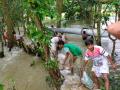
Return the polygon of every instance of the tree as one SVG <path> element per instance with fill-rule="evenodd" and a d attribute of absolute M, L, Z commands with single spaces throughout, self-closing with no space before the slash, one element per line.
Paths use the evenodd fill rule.
<path fill-rule="evenodd" d="M 57 14 L 57 27 L 60 28 L 61 26 L 61 16 L 63 9 L 63 0 L 56 0 L 56 4 Z"/>
<path fill-rule="evenodd" d="M 3 35 L 3 19 L 4 18 L 0 17 L 0 44 L 1 42 L 0 51 L 0 58 L 4 57 L 4 48 Z"/>
<path fill-rule="evenodd" d="M 15 41 L 13 33 L 14 29 L 14 25 L 12 20 L 10 16 L 8 4 L 8 0 L 1 0 L 3 13 L 4 17 L 4 21 L 7 27 L 8 35 L 8 46 L 10 51 L 11 49 L 14 45 Z"/>
<path fill-rule="evenodd" d="M 98 5 L 96 13 L 98 14 L 96 15 L 98 15 L 96 19 L 97 21 L 96 20 L 97 26 L 97 40 L 96 40 L 98 45 L 101 45 L 101 21 L 102 17 L 101 16 L 102 4 L 100 3 L 96 4 Z"/>
<path fill-rule="evenodd" d="M 49 37 L 46 35 L 48 35 L 46 30 L 45 27 L 42 22 L 46 16 L 47 16 L 51 17 L 54 12 L 51 8 L 53 8 L 54 4 L 55 6 L 55 1 L 51 0 L 44 0 L 46 1 L 41 0 L 37 1 L 39 0 L 29 0 L 25 3 L 28 4 L 27 10 L 28 10 L 29 14 L 27 13 L 29 18 L 32 20 L 30 22 L 37 27 L 37 31 L 38 30 L 42 33 L 44 34 L 44 38 L 45 38 Z M 46 41 L 41 42 L 40 40 L 41 40 L 40 38 L 39 42 L 43 44 L 41 44 L 42 46 L 40 47 L 44 48 L 44 52 L 45 60 L 48 60 L 49 54 L 49 43 L 46 43 Z M 28 9 L 29 7 L 31 9 Z M 50 41 L 50 38 L 49 39 Z"/>

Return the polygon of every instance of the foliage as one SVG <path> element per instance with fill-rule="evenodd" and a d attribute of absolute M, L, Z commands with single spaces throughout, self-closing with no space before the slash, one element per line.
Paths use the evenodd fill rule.
<path fill-rule="evenodd" d="M 28 0 L 28 3 L 33 13 L 37 14 L 42 21 L 45 17 L 46 16 L 48 16 L 52 18 L 55 16 L 55 1 L 53 0 Z"/>
<path fill-rule="evenodd" d="M 78 3 L 71 0 L 64 0 L 64 8 L 63 12 L 65 12 L 65 15 L 66 19 L 70 20 L 68 19 L 74 19 L 75 14 L 76 12 L 80 12 L 80 7 Z"/>
<path fill-rule="evenodd" d="M 60 90 L 60 87 L 62 83 L 62 78 L 61 78 L 58 66 L 58 61 L 56 60 L 50 60 L 52 59 L 48 60 L 45 64 L 45 67 L 48 71 L 49 72 L 49 76 L 46 77 L 46 79 L 47 83 L 51 86 L 55 86 L 57 90 Z"/>
<path fill-rule="evenodd" d="M 4 85 L 2 84 L 0 84 L 0 90 L 4 90 Z"/>
<path fill-rule="evenodd" d="M 96 3 L 97 5 L 97 0 L 65 0 L 64 3 L 64 10 L 66 18 L 66 19 L 70 19 L 74 20 L 75 18 L 74 19 L 75 15 L 77 19 L 85 19 L 85 18 L 90 16 L 90 12 L 92 8 Z"/>
<path fill-rule="evenodd" d="M 111 90 L 119 90 L 120 86 L 120 82 L 119 84 L 120 80 L 120 75 L 119 71 L 115 71 L 117 72 L 111 73 L 110 80 L 111 86 Z"/>
<path fill-rule="evenodd" d="M 8 0 L 8 5 L 11 19 L 14 21 L 14 24 L 17 24 L 22 21 L 23 13 L 23 9 L 25 8 L 22 8 L 22 0 Z"/>
<path fill-rule="evenodd" d="M 28 25 L 27 29 L 28 29 L 27 33 L 29 37 L 34 41 L 32 42 L 40 42 L 40 44 L 44 45 L 42 44 L 46 45 L 49 45 L 50 44 L 50 40 L 51 38 L 52 32 L 49 32 L 51 31 L 47 28 L 43 28 L 45 29 L 43 31 L 39 30 L 38 29 L 35 25 L 31 24 L 32 25 Z"/>
<path fill-rule="evenodd" d="M 37 52 L 41 54 L 42 57 L 44 57 L 44 51 L 45 53 L 44 48 L 44 46 L 47 46 L 45 45 L 49 46 L 50 45 L 50 41 L 52 34 L 52 33 L 48 28 L 44 28 L 44 30 L 38 30 L 38 28 L 33 24 L 29 25 L 27 27 L 28 30 L 27 33 L 28 37 L 32 40 L 35 45 L 38 43 L 41 45 L 37 47 L 39 48 L 36 48 Z"/>
<path fill-rule="evenodd" d="M 47 70 L 51 70 L 49 69 L 54 70 L 58 70 L 58 61 L 56 60 L 50 60 L 52 59 L 48 60 L 48 62 L 46 62 L 45 67 Z"/>
<path fill-rule="evenodd" d="M 51 76 L 46 76 L 46 82 L 48 83 L 49 87 L 53 87 L 54 84 L 53 79 Z"/>

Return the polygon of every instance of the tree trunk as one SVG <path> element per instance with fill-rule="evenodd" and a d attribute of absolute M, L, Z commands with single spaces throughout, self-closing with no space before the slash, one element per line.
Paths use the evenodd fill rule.
<path fill-rule="evenodd" d="M 119 4 L 118 11 L 118 21 L 120 21 L 120 6 Z"/>
<path fill-rule="evenodd" d="M 3 41 L 1 41 L 1 45 L 0 48 L 1 46 L 0 53 L 0 58 L 3 58 L 4 56 L 4 45 Z"/>
<path fill-rule="evenodd" d="M 96 23 L 96 20 L 94 16 L 93 18 L 93 27 L 96 28 L 96 24 L 95 26 Z M 95 5 L 94 8 L 94 13 L 97 13 L 97 5 Z"/>
<path fill-rule="evenodd" d="M 38 16 L 35 16 L 35 20 L 34 20 L 36 25 L 38 28 L 38 29 L 42 30 L 44 28 L 41 20 L 40 21 Z"/>
<path fill-rule="evenodd" d="M 118 21 L 120 21 L 120 10 L 118 13 Z"/>
<path fill-rule="evenodd" d="M 97 44 L 101 46 L 101 17 L 98 17 L 97 24 Z M 100 16 L 101 15 L 102 5 L 103 4 L 98 4 L 97 12 Z"/>
<path fill-rule="evenodd" d="M 86 23 L 90 26 L 94 24 L 93 15 L 93 6 L 90 5 L 88 8 L 88 15 L 86 15 Z"/>
<path fill-rule="evenodd" d="M 0 36 L 0 58 L 4 57 L 4 45 L 3 41 L 2 34 L 3 33 L 1 29 Z"/>
<path fill-rule="evenodd" d="M 63 0 L 56 0 L 56 4 L 57 14 L 57 27 L 60 28 L 61 26 L 61 17 L 63 6 Z"/>
<path fill-rule="evenodd" d="M 19 35 L 21 34 L 20 31 L 19 26 L 17 27 Z"/>
<path fill-rule="evenodd" d="M 5 24 L 7 25 L 8 37 L 8 46 L 10 51 L 11 49 L 14 45 L 15 41 L 13 33 L 12 33 L 14 29 L 13 22 L 10 16 L 8 5 L 7 0 L 1 0 L 2 2 L 2 7 L 4 16 Z"/>
<path fill-rule="evenodd" d="M 26 35 L 27 29 L 26 31 L 25 23 L 23 26 L 24 31 L 24 35 Z"/>
<path fill-rule="evenodd" d="M 41 19 L 40 21 L 38 16 L 35 16 L 35 23 L 39 30 L 44 30 L 44 29 Z M 44 45 L 44 50 L 45 60 L 48 60 L 49 54 L 49 47 L 46 45 Z M 45 35 L 46 35 L 46 34 L 45 33 Z"/>
<path fill-rule="evenodd" d="M 4 46 L 3 35 L 3 31 L 4 33 L 3 28 L 3 17 L 0 17 L 0 58 L 4 57 Z"/>
<path fill-rule="evenodd" d="M 119 9 L 118 11 L 119 6 L 117 5 L 115 5 L 115 23 L 118 19 L 118 13 Z"/>

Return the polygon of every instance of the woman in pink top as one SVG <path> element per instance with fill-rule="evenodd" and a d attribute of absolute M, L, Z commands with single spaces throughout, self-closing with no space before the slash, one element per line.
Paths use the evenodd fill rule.
<path fill-rule="evenodd" d="M 100 46 L 94 45 L 92 40 L 87 40 L 86 39 L 85 44 L 87 47 L 87 49 L 85 55 L 85 67 L 87 63 L 89 61 L 87 60 L 92 60 L 93 64 L 92 68 L 93 78 L 95 80 L 93 80 L 96 85 L 96 88 L 99 89 L 100 89 L 100 85 L 98 77 L 103 76 L 103 78 L 105 82 L 105 86 L 106 90 L 109 90 L 109 67 L 108 62 L 110 62 L 113 68 L 116 68 L 116 64 L 113 63 L 111 56 L 109 56 L 109 54 L 104 50 L 106 49 L 104 49 Z"/>

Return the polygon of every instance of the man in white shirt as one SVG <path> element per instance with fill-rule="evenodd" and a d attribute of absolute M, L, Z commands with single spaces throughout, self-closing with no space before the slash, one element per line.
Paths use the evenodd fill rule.
<path fill-rule="evenodd" d="M 51 48 L 50 53 L 50 54 L 52 58 L 56 57 L 57 53 L 57 44 L 58 42 L 61 38 L 59 36 L 55 36 L 51 39 L 50 50 Z"/>

